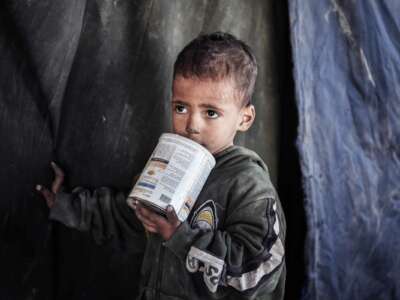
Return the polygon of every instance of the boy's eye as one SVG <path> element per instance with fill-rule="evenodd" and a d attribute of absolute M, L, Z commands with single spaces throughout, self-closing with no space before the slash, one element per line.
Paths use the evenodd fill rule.
<path fill-rule="evenodd" d="M 175 112 L 182 114 L 187 112 L 187 110 L 185 106 L 183 105 L 178 104 L 176 105 L 175 106 Z"/>
<path fill-rule="evenodd" d="M 207 117 L 213 119 L 218 118 L 219 116 L 219 115 L 216 111 L 212 110 L 207 110 L 206 113 Z"/>

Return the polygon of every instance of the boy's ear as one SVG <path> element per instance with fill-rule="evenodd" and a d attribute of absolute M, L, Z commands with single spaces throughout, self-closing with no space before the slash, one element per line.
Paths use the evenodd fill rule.
<path fill-rule="evenodd" d="M 241 119 L 237 130 L 240 131 L 246 131 L 250 128 L 254 121 L 256 115 L 255 108 L 253 105 L 249 105 L 242 108 L 241 117 Z"/>

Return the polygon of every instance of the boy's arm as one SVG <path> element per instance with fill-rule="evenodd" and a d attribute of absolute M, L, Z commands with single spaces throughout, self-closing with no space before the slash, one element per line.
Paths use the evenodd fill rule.
<path fill-rule="evenodd" d="M 80 231 L 87 231 L 91 233 L 96 243 L 100 244 L 108 240 L 114 243 L 118 242 L 122 246 L 126 246 L 129 242 L 133 241 L 137 244 L 140 239 L 144 239 L 144 229 L 131 208 L 127 205 L 124 193 L 120 192 L 117 193 L 110 189 L 105 187 L 97 189 L 92 192 L 86 189 L 80 187 L 76 188 L 70 193 L 61 192 L 62 185 L 64 180 L 64 173 L 62 169 L 52 161 L 52 167 L 56 176 L 49 191 L 45 186 L 39 185 L 36 188 L 42 195 L 50 209 L 50 219 L 61 223 L 68 227 L 76 229 Z"/>
<path fill-rule="evenodd" d="M 143 227 L 135 215 L 132 209 L 127 205 L 125 193 L 119 192 L 115 192 L 111 189 L 104 187 L 96 189 L 92 192 L 87 189 L 79 187 L 74 189 L 71 193 L 60 192 L 56 194 L 54 204 L 50 210 L 50 219 L 61 223 L 70 228 L 85 232 L 90 232 L 97 244 L 101 244 L 108 240 L 118 241 L 118 243 L 128 243 L 133 238 L 137 239 L 137 236 L 144 236 L 143 231 Z"/>
<path fill-rule="evenodd" d="M 233 288 L 243 296 L 250 299 L 261 293 L 271 294 L 275 289 L 280 278 L 284 262 L 284 247 L 283 242 L 279 235 L 279 223 L 275 200 L 271 198 L 258 200 L 247 203 L 243 203 L 233 211 L 225 221 L 224 230 L 209 231 L 205 232 L 197 228 L 193 228 L 186 222 L 182 223 L 170 240 L 165 242 L 165 246 L 175 253 L 186 265 L 187 270 L 194 274 L 194 280 L 201 280 L 209 291 L 210 295 L 216 298 L 227 292 L 226 288 Z"/>

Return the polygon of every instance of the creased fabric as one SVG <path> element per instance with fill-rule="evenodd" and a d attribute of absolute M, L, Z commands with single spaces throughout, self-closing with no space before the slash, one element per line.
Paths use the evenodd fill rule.
<path fill-rule="evenodd" d="M 300 122 L 297 143 L 301 158 L 301 166 L 306 197 L 306 211 L 308 223 L 307 254 L 307 272 L 308 282 L 303 299 L 400 299 L 400 213 L 400 41 L 400 2 L 395 0 L 369 1 L 308 1 L 294 0 L 290 2 L 290 26 L 291 30 L 297 103 Z"/>

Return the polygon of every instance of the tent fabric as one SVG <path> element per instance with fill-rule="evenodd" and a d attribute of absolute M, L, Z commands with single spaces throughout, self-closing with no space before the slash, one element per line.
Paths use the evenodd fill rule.
<path fill-rule="evenodd" d="M 276 74 L 277 64 L 273 47 L 274 35 L 274 1 L 243 1 L 239 0 L 203 1 L 170 0 L 166 1 L 130 0 L 6 0 L 0 2 L 0 184 L 2 194 L 0 202 L 0 299 L 133 299 L 142 257 L 132 249 L 117 251 L 108 245 L 101 247 L 95 244 L 88 235 L 69 230 L 60 225 L 49 223 L 47 206 L 33 188 L 39 183 L 49 186 L 53 176 L 49 161 L 57 161 L 67 173 L 67 189 L 79 185 L 90 188 L 105 186 L 126 191 L 130 189 L 133 176 L 141 171 L 162 132 L 170 129 L 170 106 L 172 66 L 178 51 L 201 32 L 228 31 L 243 39 L 254 48 L 260 67 L 260 72 L 253 101 L 257 109 L 257 120 L 250 132 L 238 137 L 237 142 L 257 151 L 270 166 L 272 178 L 276 180 L 278 144 L 278 92 Z"/>
<path fill-rule="evenodd" d="M 396 0 L 366 1 L 325 0 L 321 1 L 291 0 L 289 4 L 290 10 L 290 20 L 295 86 L 299 118 L 297 145 L 300 153 L 304 188 L 306 196 L 307 236 L 306 254 L 308 282 L 302 299 L 400 299 L 400 103 L 400 2 Z"/>

